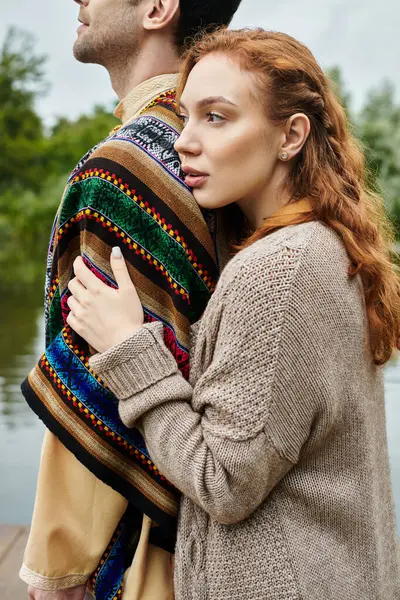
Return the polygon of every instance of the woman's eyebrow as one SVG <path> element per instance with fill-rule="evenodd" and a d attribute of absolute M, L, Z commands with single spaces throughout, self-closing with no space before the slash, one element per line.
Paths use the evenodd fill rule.
<path fill-rule="evenodd" d="M 222 96 L 211 96 L 200 100 L 197 104 L 198 108 L 203 108 L 212 104 L 221 103 L 230 104 L 228 105 L 236 106 L 233 102 Z"/>
<path fill-rule="evenodd" d="M 232 106 L 237 106 L 237 105 L 233 103 L 233 102 L 222 96 L 212 96 L 205 98 L 197 102 L 197 108 L 205 108 L 203 107 L 209 106 L 213 104 L 222 103 L 228 104 Z M 186 110 L 185 106 L 181 101 L 179 104 L 182 109 Z"/>

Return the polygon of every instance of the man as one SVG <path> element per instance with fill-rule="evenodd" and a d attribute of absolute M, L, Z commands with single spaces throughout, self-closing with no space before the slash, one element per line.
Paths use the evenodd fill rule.
<path fill-rule="evenodd" d="M 68 288 L 80 255 L 95 275 L 115 288 L 109 261 L 111 247 L 118 245 L 127 261 L 132 278 L 139 291 L 147 320 L 161 320 L 165 326 L 165 338 L 184 375 L 188 376 L 189 326 L 202 314 L 218 275 L 216 224 L 199 210 L 187 187 L 173 147 L 182 125 L 175 111 L 175 90 L 180 58 L 185 42 L 202 27 L 228 25 L 241 0 L 74 0 L 80 5 L 78 37 L 74 47 L 74 57 L 83 62 L 101 64 L 108 70 L 113 87 L 121 101 L 115 112 L 123 125 L 82 159 L 69 179 L 51 234 L 46 287 L 46 351 L 21 388 L 28 402 L 48 428 L 44 440 L 32 526 L 20 575 L 29 585 L 30 600 L 83 600 L 87 586 L 98 600 L 124 600 L 169 599 L 173 597 L 171 562 L 179 494 L 154 466 L 139 431 L 125 429 L 118 416 L 117 401 L 88 366 L 91 349 L 67 326 L 70 294 Z"/>

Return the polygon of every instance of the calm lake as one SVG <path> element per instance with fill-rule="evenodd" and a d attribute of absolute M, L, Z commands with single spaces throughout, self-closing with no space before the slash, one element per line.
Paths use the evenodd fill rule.
<path fill-rule="evenodd" d="M 0 298 L 0 488 L 0 523 L 25 524 L 30 522 L 33 504 L 43 430 L 42 424 L 26 405 L 20 393 L 20 384 L 43 351 L 42 289 L 36 289 L 32 292 Z M 387 425 L 394 495 L 400 534 L 400 361 L 387 366 L 385 374 L 386 386 Z"/>

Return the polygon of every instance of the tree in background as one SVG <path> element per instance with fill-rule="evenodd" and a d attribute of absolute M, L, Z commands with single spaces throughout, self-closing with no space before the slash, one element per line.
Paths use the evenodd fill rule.
<path fill-rule="evenodd" d="M 47 131 L 35 108 L 36 101 L 48 88 L 45 78 L 44 69 L 46 58 L 35 54 L 33 37 L 14 28 L 9 28 L 0 51 L 0 137 L 2 148 L 0 159 L 0 289 L 24 286 L 43 280 L 46 250 L 51 226 L 69 173 L 80 158 L 93 146 L 106 136 L 117 123 L 111 112 L 96 106 L 90 114 L 81 116 L 75 121 L 60 117 L 51 130 Z"/>
<path fill-rule="evenodd" d="M 382 195 L 395 225 L 398 237 L 400 237 L 400 106 L 395 104 L 395 89 L 390 83 L 386 82 L 381 89 L 370 92 L 365 105 L 358 117 L 357 124 L 357 132 L 366 149 L 367 163 L 377 189 Z"/>
<path fill-rule="evenodd" d="M 372 90 L 368 93 L 364 106 L 358 114 L 354 115 L 351 109 L 351 95 L 346 91 L 340 69 L 334 66 L 328 73 L 335 91 L 345 109 L 353 130 L 363 146 L 365 154 L 371 188 L 383 197 L 385 204 L 394 224 L 398 238 L 400 238 L 400 106 L 396 104 L 394 86 L 389 82 L 385 82 L 380 88 Z"/>
<path fill-rule="evenodd" d="M 52 175 L 42 182 L 39 192 L 29 188 L 11 187 L 0 194 L 0 290 L 24 286 L 43 280 L 46 251 L 48 244 L 51 226 L 60 199 L 65 185 L 66 176 L 61 176 Z"/>
<path fill-rule="evenodd" d="M 44 69 L 45 57 L 35 55 L 33 39 L 30 35 L 20 32 L 14 28 L 10 28 L 0 50 L 0 137 L 2 145 L 2 151 L 0 155 L 0 193 L 14 185 L 18 185 L 32 189 L 39 190 L 44 174 L 43 163 L 44 137 L 42 121 L 35 111 L 34 105 L 36 97 L 45 91 Z"/>
<path fill-rule="evenodd" d="M 341 71 L 339 67 L 335 66 L 327 70 L 327 73 L 326 73 L 330 80 L 334 91 L 336 95 L 339 99 L 344 108 L 349 119 L 352 121 L 350 108 L 351 104 L 351 97 L 350 93 L 346 90 Z"/>
<path fill-rule="evenodd" d="M 62 174 L 71 170 L 75 164 L 82 156 L 111 131 L 114 126 L 118 125 L 118 121 L 111 115 L 112 110 L 108 110 L 101 106 L 95 106 L 89 115 L 81 115 L 74 122 L 64 117 L 60 117 L 52 128 L 48 141 L 47 156 L 47 164 L 50 173 L 55 173 Z"/>

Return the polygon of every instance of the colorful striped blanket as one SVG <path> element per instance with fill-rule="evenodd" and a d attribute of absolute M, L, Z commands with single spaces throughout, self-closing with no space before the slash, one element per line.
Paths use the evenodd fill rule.
<path fill-rule="evenodd" d="M 68 312 L 68 282 L 73 276 L 73 261 L 79 254 L 96 275 L 110 286 L 115 287 L 109 261 L 112 246 L 120 246 L 144 307 L 146 321 L 163 321 L 165 340 L 185 378 L 189 373 L 189 328 L 201 315 L 213 291 L 218 274 L 212 218 L 199 209 L 183 179 L 178 158 L 173 146 L 182 125 L 176 114 L 174 90 L 153 99 L 138 117 L 124 125 L 85 156 L 71 174 L 53 227 L 49 249 L 46 289 L 46 351 L 21 387 L 30 406 L 62 443 L 97 477 L 128 499 L 128 508 L 91 580 L 91 588 L 98 600 L 121 598 L 123 574 L 133 555 L 132 538 L 144 512 L 160 526 L 154 528 L 152 542 L 170 551 L 174 545 L 179 493 L 163 476 L 153 463 L 139 430 L 125 428 L 118 415 L 118 401 L 89 366 L 90 347 L 65 323 Z"/>

